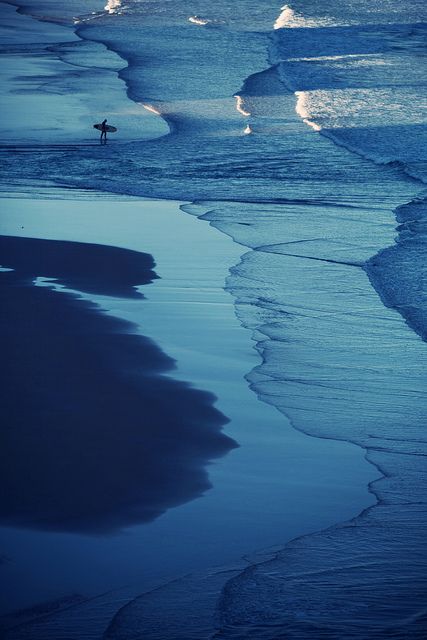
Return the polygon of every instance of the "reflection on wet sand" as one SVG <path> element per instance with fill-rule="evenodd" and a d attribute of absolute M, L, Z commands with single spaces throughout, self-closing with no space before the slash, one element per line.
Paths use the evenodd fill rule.
<path fill-rule="evenodd" d="M 59 283 L 81 291 L 127 297 L 140 295 L 133 286 L 150 282 L 155 278 L 153 258 L 146 254 L 104 246 L 9 237 L 0 238 L 0 265 L 14 270 L 0 273 L 4 310 L 0 321 L 3 361 L 1 386 L 4 394 L 0 453 L 1 483 L 5 490 L 0 513 L 1 524 L 48 530 L 90 533 L 109 533 L 132 524 L 151 521 L 169 508 L 200 496 L 210 486 L 205 467 L 210 460 L 224 454 L 237 445 L 220 431 L 227 419 L 212 406 L 215 396 L 163 375 L 174 367 L 174 362 L 151 340 L 137 334 L 133 324 L 103 314 L 99 307 L 69 292 L 34 286 L 36 277 L 55 278 Z"/>

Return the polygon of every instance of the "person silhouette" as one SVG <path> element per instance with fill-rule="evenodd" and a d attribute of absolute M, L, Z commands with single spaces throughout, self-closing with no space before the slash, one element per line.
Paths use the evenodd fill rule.
<path fill-rule="evenodd" d="M 107 119 L 104 119 L 102 123 L 101 124 L 101 129 L 100 142 L 102 145 L 103 141 L 105 145 L 107 142 Z"/>

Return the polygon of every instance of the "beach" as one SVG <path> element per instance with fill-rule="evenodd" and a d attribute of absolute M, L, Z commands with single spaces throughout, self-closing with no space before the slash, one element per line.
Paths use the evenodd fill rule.
<path fill-rule="evenodd" d="M 81 516 L 74 527 L 66 512 L 55 510 L 56 523 L 38 522 L 41 498 L 27 490 L 29 502 L 40 505 L 33 515 L 32 529 L 76 529 L 73 533 L 93 535 L 92 526 L 100 526 L 99 534 L 110 534 L 110 538 L 71 538 L 67 535 L 14 532 L 12 538 L 3 529 L 3 545 L 9 556 L 27 547 L 27 583 L 34 581 L 42 557 L 50 568 L 48 576 L 40 574 L 37 591 L 46 590 L 46 596 L 52 597 L 52 583 L 72 584 L 78 591 L 90 589 L 89 596 L 122 586 L 131 578 L 138 588 L 184 573 L 239 560 L 244 555 L 282 542 L 284 531 L 289 539 L 333 522 L 337 509 L 342 509 L 343 518 L 351 516 L 356 502 L 360 510 L 372 501 L 365 485 L 376 476 L 363 459 L 363 452 L 352 445 L 309 439 L 295 432 L 276 410 L 258 401 L 245 382 L 244 375 L 259 362 L 249 335 L 235 318 L 231 296 L 223 290 L 224 265 L 239 261 L 240 247 L 191 216 L 183 215 L 177 203 L 104 200 L 101 213 L 98 206 L 103 194 L 89 194 L 86 200 L 56 200 L 52 189 L 52 200 L 11 199 L 4 201 L 2 229 L 6 237 L 18 239 L 24 233 L 43 243 L 65 243 L 76 247 L 75 259 L 65 261 L 69 269 L 77 262 L 74 287 L 71 274 L 61 276 L 59 256 L 64 256 L 63 246 L 57 254 L 58 272 L 45 270 L 39 290 L 55 297 L 51 287 L 57 287 L 58 306 L 67 290 L 79 296 L 79 304 L 96 303 L 115 323 L 118 317 L 125 326 L 107 329 L 107 335 L 125 334 L 136 343 L 113 349 L 127 361 L 114 360 L 97 372 L 90 369 L 89 374 L 107 385 L 108 373 L 145 365 L 144 345 L 138 346 L 138 333 L 161 347 L 157 365 L 153 361 L 151 375 L 159 369 L 178 390 L 166 387 L 162 392 L 170 405 L 173 393 L 183 396 L 181 412 L 192 411 L 185 421 L 210 422 L 217 432 L 207 433 L 204 445 L 189 431 L 187 450 L 203 447 L 205 459 L 229 452 L 228 456 L 209 468 L 209 481 L 204 473 L 191 477 L 195 456 L 185 477 L 184 467 L 177 474 L 163 447 L 153 444 L 149 454 L 159 474 L 164 466 L 162 486 L 172 474 L 174 487 L 166 485 L 164 495 L 141 500 L 148 512 L 156 500 L 165 507 L 187 502 L 203 493 L 203 499 L 152 517 L 135 513 L 136 522 L 157 518 L 153 524 L 130 528 L 125 515 L 114 503 L 108 506 L 112 514 L 97 512 L 93 525 Z M 89 286 L 77 281 L 92 274 L 87 268 L 82 269 L 84 250 L 94 255 L 115 238 L 114 251 L 131 251 L 136 258 L 148 254 L 134 253 L 141 243 L 157 262 L 146 260 L 149 274 L 139 273 L 141 297 L 128 285 L 111 283 L 104 269 L 105 263 L 119 267 L 118 256 L 111 260 L 107 253 L 98 274 L 107 276 L 104 286 L 92 275 Z M 113 452 L 94 472 L 102 479 L 90 500 L 99 501 L 109 483 L 114 483 L 116 441 L 113 435 L 115 427 L 127 447 L 135 438 L 137 407 L 126 428 L 122 420 L 107 415 L 113 410 L 109 405 L 95 421 L 103 431 L 111 423 Z M 73 343 L 77 353 L 75 386 L 81 383 L 90 397 L 82 407 L 79 422 L 92 415 L 101 391 L 81 377 L 87 343 Z M 84 508 L 82 496 L 94 482 L 83 473 L 76 451 L 72 475 L 57 487 L 63 492 L 70 482 L 72 487 L 63 497 L 66 504 L 71 499 Z M 140 412 L 146 416 L 139 427 L 144 432 L 153 420 L 161 426 L 170 422 L 140 393 L 148 388 L 145 381 L 139 393 Z M 93 344 L 94 336 L 106 334 L 102 326 L 84 329 L 81 323 L 71 333 L 90 337 L 92 350 L 105 351 L 108 343 Z M 129 477 L 126 483 L 145 495 L 152 481 Z M 104 579 L 94 578 L 87 554 L 103 567 Z M 33 336 L 33 341 L 49 349 L 46 335 Z M 57 377 L 62 367 L 47 360 L 48 369 Z M 65 379 L 69 381 L 73 363 L 68 352 Z M 125 391 L 115 384 L 114 407 Z M 47 540 L 54 540 L 58 551 L 43 550 Z M 111 537 L 112 531 L 127 527 L 127 535 Z M 93 433 L 90 438 L 105 444 L 105 435 Z M 171 229 L 171 237 L 165 244 L 164 227 Z M 203 398 L 207 392 L 216 394 L 215 411 L 212 398 Z M 66 315 L 59 305 L 53 318 Z M 178 454 L 176 435 L 173 439 L 174 459 Z M 128 273 L 134 278 L 135 265 L 128 265 Z M 37 251 L 26 247 L 24 254 L 35 255 Z M 178 479 L 183 480 L 183 493 L 179 494 Z M 154 377 L 153 384 L 161 390 L 160 381 Z M 57 221 L 59 203 L 61 207 L 61 222 Z M 196 388 L 184 388 L 183 380 Z M 316 468 L 316 487 L 311 479 Z M 117 511 L 118 522 L 110 520 Z M 145 465 L 142 450 L 138 457 Z M 22 596 L 26 590 L 16 585 Z M 339 474 L 341 486 L 334 482 Z M 69 564 L 70 551 L 75 561 Z M 142 284 L 147 276 L 151 284 Z M 25 598 L 34 598 L 32 591 Z"/>
<path fill-rule="evenodd" d="M 0 516 L 1 571 L 9 590 L 1 603 L 4 640 L 27 638 L 257 638 L 343 638 L 423 637 L 423 589 L 425 350 L 422 262 L 422 167 L 413 148 L 394 163 L 387 136 L 372 119 L 360 124 L 341 96 L 331 117 L 334 91 L 343 91 L 344 73 L 333 55 L 349 56 L 349 92 L 360 85 L 359 69 L 379 55 L 370 24 L 355 25 L 338 13 L 313 22 L 317 3 L 306 2 L 306 16 L 282 7 L 269 53 L 271 66 L 261 69 L 276 7 L 267 2 L 245 22 L 221 6 L 214 17 L 189 20 L 184 6 L 162 27 L 165 16 L 157 2 L 147 12 L 117 3 L 94 3 L 91 14 L 77 2 L 63 11 L 52 3 L 31 3 L 21 15 L 4 3 L 3 102 L 4 111 L 0 272 L 5 310 L 1 332 L 6 363 L 2 378 L 8 428 L 3 431 L 3 484 L 7 489 Z M 204 73 L 219 74 L 224 61 L 210 52 L 239 49 L 250 36 L 253 47 L 231 63 L 222 84 L 206 83 Z M 384 26 L 389 41 L 419 37 L 415 7 L 407 10 L 407 23 Z M 102 113 L 120 127 L 104 148 L 90 127 Z M 390 125 L 417 139 L 420 124 L 401 108 Z M 367 142 L 369 126 L 377 137 L 376 158 Z M 24 106 L 37 126 L 21 127 Z M 202 49 L 207 52 L 196 75 L 191 66 Z M 333 66 L 337 89 L 321 66 Z M 396 246 L 396 212 L 401 225 Z"/>

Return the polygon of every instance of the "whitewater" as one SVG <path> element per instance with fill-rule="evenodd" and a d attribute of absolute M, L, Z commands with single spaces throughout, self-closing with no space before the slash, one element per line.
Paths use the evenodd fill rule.
<path fill-rule="evenodd" d="M 232 294 L 238 321 L 250 331 L 259 358 L 245 380 L 256 397 L 279 410 L 298 432 L 320 439 L 351 443 L 362 449 L 373 470 L 372 505 L 348 519 L 296 538 L 267 552 L 257 549 L 244 567 L 227 565 L 222 572 L 192 574 L 122 603 L 109 613 L 103 638 L 185 639 L 200 638 L 272 640 L 282 638 L 422 639 L 427 631 L 425 531 L 426 519 L 426 373 L 427 299 L 425 35 L 426 10 L 423 1 L 357 0 L 352 2 L 299 0 L 283 6 L 270 0 L 229 2 L 136 0 L 58 3 L 28 0 L 18 10 L 50 25 L 65 25 L 78 39 L 49 41 L 49 51 L 71 69 L 67 77 L 53 74 L 43 81 L 45 96 L 85 96 L 79 112 L 82 124 L 99 108 L 93 89 L 107 72 L 118 74 L 128 93 L 123 105 L 103 94 L 104 111 L 122 122 L 123 136 L 100 152 L 89 136 L 76 143 L 76 128 L 38 129 L 21 145 L 10 131 L 1 130 L 2 177 L 10 194 L 22 193 L 22 185 L 50 183 L 60 187 L 180 201 L 184 213 L 205 221 L 246 249 L 238 262 L 231 266 L 225 289 Z M 7 633 L 6 638 L 55 638 L 53 626 Z M 11 55 L 19 53 L 11 41 L 1 51 Z M 193 614 L 194 598 L 204 615 Z"/>

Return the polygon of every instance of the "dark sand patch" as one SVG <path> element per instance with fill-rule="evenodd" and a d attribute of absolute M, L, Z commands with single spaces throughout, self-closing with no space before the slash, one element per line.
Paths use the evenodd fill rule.
<path fill-rule="evenodd" d="M 144 297 L 134 288 L 139 285 L 149 284 L 158 277 L 153 270 L 155 265 L 152 255 L 110 246 L 76 242 L 58 241 L 8 236 L 0 236 L 0 264 L 4 267 L 12 268 L 29 282 L 39 276 L 54 278 L 61 284 L 69 288 L 88 293 L 122 297 Z"/>
<path fill-rule="evenodd" d="M 133 324 L 105 315 L 96 305 L 67 292 L 34 286 L 33 279 L 39 276 L 54 278 L 60 283 L 86 292 L 126 296 L 140 295 L 132 287 L 151 281 L 155 277 L 152 257 L 146 254 L 97 245 L 4 237 L 0 241 L 0 264 L 15 270 L 0 273 L 0 285 L 4 302 L 0 322 L 0 336 L 3 359 L 1 379 L 3 414 L 0 455 L 0 481 L 4 491 L 0 514 L 1 524 L 39 529 L 89 533 L 108 533 L 133 524 L 151 521 L 169 508 L 200 496 L 211 486 L 205 468 L 209 461 L 224 454 L 237 445 L 220 430 L 228 420 L 212 406 L 216 397 L 162 375 L 174 368 L 174 362 L 150 340 L 137 334 Z"/>

